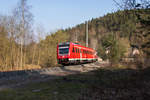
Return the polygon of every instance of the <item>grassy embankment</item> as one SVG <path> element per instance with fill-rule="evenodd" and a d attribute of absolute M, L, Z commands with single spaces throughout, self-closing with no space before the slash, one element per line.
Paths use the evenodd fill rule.
<path fill-rule="evenodd" d="M 150 96 L 150 68 L 149 68 L 142 70 L 125 69 L 117 68 L 105 68 L 92 72 L 91 72 L 75 75 L 71 75 L 52 80 L 48 80 L 45 82 L 35 83 L 31 83 L 26 85 L 19 88 L 11 89 L 7 89 L 0 91 L 0 100 L 100 100 L 98 99 L 107 100 L 109 99 L 114 100 L 121 100 L 119 99 L 128 100 L 147 100 Z"/>

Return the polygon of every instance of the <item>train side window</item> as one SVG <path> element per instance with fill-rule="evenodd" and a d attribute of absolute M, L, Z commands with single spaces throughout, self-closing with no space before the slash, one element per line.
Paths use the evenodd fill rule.
<path fill-rule="evenodd" d="M 73 48 L 72 52 L 75 52 L 74 47 Z"/>
<path fill-rule="evenodd" d="M 77 47 L 76 49 L 76 54 L 77 52 Z"/>

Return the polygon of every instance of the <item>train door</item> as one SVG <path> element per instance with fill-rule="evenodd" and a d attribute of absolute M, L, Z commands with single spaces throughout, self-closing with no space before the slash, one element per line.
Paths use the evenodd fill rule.
<path fill-rule="evenodd" d="M 72 55 L 71 60 L 72 58 L 72 62 L 75 62 L 75 59 L 76 49 L 73 45 L 72 51 Z"/>
<path fill-rule="evenodd" d="M 81 47 L 79 47 L 80 57 L 80 62 L 82 62 L 82 54 Z"/>

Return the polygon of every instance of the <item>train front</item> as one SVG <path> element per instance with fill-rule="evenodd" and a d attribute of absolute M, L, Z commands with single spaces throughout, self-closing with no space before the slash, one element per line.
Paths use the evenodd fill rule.
<path fill-rule="evenodd" d="M 58 64 L 64 64 L 62 65 L 67 64 L 69 63 L 69 62 L 68 58 L 69 60 L 69 54 L 70 42 L 65 42 L 63 43 L 59 43 L 57 46 L 57 58 Z"/>

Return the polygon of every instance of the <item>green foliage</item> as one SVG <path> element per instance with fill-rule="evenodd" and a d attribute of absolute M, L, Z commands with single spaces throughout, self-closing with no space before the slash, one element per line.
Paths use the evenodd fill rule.
<path fill-rule="evenodd" d="M 125 43 L 120 42 L 120 38 L 117 38 L 115 34 L 113 33 L 111 33 L 107 35 L 102 38 L 102 46 L 105 50 L 103 51 L 106 51 L 104 57 L 105 57 L 111 61 L 111 62 L 116 63 L 121 59 L 119 58 L 122 58 L 123 57 L 125 52 L 126 52 L 127 46 L 126 48 L 123 44 Z"/>
<path fill-rule="evenodd" d="M 108 58 L 110 59 L 114 58 L 118 60 L 117 61 L 122 57 L 125 55 L 123 54 L 128 52 L 129 55 L 129 48 L 132 48 L 132 46 L 135 46 L 142 49 L 139 51 L 145 52 L 141 55 L 144 56 L 145 54 L 148 58 L 150 54 L 149 48 L 150 40 L 149 32 L 150 33 L 150 9 L 134 9 L 136 10 L 131 9 L 131 10 L 118 11 L 114 13 L 110 13 L 106 15 L 103 17 L 93 19 L 90 21 L 88 21 L 89 27 L 89 41 L 91 41 L 93 39 L 97 40 L 99 42 L 95 45 L 97 46 L 96 49 L 98 53 L 98 55 L 104 59 Z M 77 27 L 74 27 L 66 31 L 67 32 L 71 34 L 72 38 L 74 38 L 75 30 L 80 32 L 78 41 L 83 44 L 85 44 L 85 24 L 79 24 L 81 25 L 77 25 Z M 110 54 L 108 57 L 105 53 L 106 49 L 109 48 L 110 46 Z M 89 45 L 92 49 L 92 42 L 89 42 Z M 127 57 L 128 57 L 127 53 L 126 56 Z"/>
<path fill-rule="evenodd" d="M 109 34 L 103 37 L 102 40 L 102 45 L 106 48 L 107 48 L 113 45 L 114 39 L 115 38 L 113 33 L 112 33 L 110 34 Z"/>
<path fill-rule="evenodd" d="M 141 26 L 139 26 L 139 29 L 142 34 L 138 33 L 138 38 L 140 38 L 140 45 L 141 49 L 149 60 L 150 56 L 150 9 L 145 9 L 147 10 L 140 10 L 136 11 L 138 12 L 137 16 L 138 14 L 138 18 L 141 24 Z"/>
<path fill-rule="evenodd" d="M 99 45 L 97 51 L 97 55 L 103 59 L 104 60 L 108 59 L 107 58 L 107 56 L 105 52 L 106 51 L 104 47 L 101 45 Z"/>
<path fill-rule="evenodd" d="M 125 54 L 124 47 L 121 45 L 123 44 L 121 44 L 116 40 L 114 40 L 112 45 L 111 46 L 109 57 L 110 61 L 113 63 L 118 63 L 121 57 L 123 57 L 124 52 Z"/>

